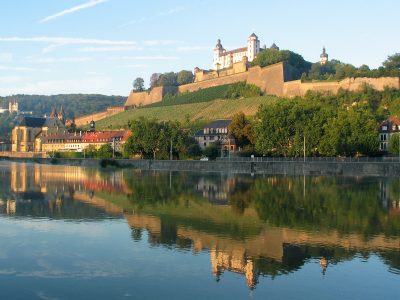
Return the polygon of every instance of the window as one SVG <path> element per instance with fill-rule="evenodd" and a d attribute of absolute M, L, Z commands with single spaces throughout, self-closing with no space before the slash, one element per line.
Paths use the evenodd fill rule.
<path fill-rule="evenodd" d="M 385 131 L 387 130 L 387 126 L 385 124 L 383 127 L 382 125 L 382 130 Z"/>
<path fill-rule="evenodd" d="M 204 141 L 204 147 L 208 146 L 207 145 L 206 141 L 205 143 Z"/>

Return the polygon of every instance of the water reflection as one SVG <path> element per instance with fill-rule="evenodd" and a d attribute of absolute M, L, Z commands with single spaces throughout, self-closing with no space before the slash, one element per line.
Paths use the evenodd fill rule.
<path fill-rule="evenodd" d="M 132 241 L 140 241 L 147 237 L 150 246 L 160 246 L 179 251 L 191 251 L 195 254 L 207 252 L 210 257 L 210 270 L 216 281 L 220 281 L 226 272 L 241 273 L 249 289 L 255 288 L 262 276 L 273 277 L 295 272 L 308 263 L 318 263 L 321 276 L 328 276 L 330 267 L 360 257 L 366 258 L 376 254 L 392 273 L 400 273 L 400 183 L 399 179 L 381 178 L 300 177 L 258 177 L 208 174 L 155 172 L 124 170 L 102 172 L 98 170 L 76 167 L 2 163 L 0 167 L 0 213 L 10 218 L 37 218 L 87 220 L 99 220 L 124 217 L 131 230 Z"/>

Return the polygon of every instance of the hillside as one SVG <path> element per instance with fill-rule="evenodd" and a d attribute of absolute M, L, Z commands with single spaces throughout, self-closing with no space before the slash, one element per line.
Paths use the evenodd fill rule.
<path fill-rule="evenodd" d="M 89 114 L 105 110 L 108 106 L 120 106 L 124 104 L 126 100 L 126 97 L 118 96 L 109 96 L 93 94 L 62 94 L 60 95 L 54 95 L 50 96 L 40 95 L 17 95 L 5 97 L 0 97 L 0 106 L 7 107 L 10 100 L 17 100 L 19 104 L 19 109 L 22 111 L 32 111 L 34 116 L 41 116 L 45 114 L 49 114 L 54 106 L 58 111 L 62 105 L 68 118 Z"/>
<path fill-rule="evenodd" d="M 247 115 L 255 115 L 258 109 L 261 104 L 274 102 L 279 98 L 272 96 L 259 96 L 261 97 L 247 98 L 243 99 L 217 100 L 206 102 L 158 107 L 145 107 L 126 111 L 114 116 L 101 120 L 96 123 L 96 128 L 101 129 L 120 128 L 128 125 L 128 121 L 142 117 L 160 120 L 160 121 L 175 120 L 182 122 L 188 119 L 191 121 L 207 121 L 217 119 L 229 118 L 238 112 L 242 111 Z"/>

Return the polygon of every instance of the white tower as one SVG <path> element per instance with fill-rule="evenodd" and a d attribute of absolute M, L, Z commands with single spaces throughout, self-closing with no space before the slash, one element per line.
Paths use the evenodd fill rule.
<path fill-rule="evenodd" d="M 220 39 L 219 40 L 218 38 L 217 43 L 214 49 L 214 53 L 213 64 L 214 70 L 218 70 L 222 68 L 220 58 L 225 50 L 222 45 Z"/>
<path fill-rule="evenodd" d="M 259 53 L 260 49 L 260 42 L 258 39 L 257 34 L 256 36 L 253 32 L 249 37 L 247 41 L 247 54 L 248 60 L 249 62 L 253 61 L 257 54 Z"/>

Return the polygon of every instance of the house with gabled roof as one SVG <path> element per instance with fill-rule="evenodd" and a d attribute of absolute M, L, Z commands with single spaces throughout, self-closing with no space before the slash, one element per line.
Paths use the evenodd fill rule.
<path fill-rule="evenodd" d="M 391 135 L 396 134 L 400 134 L 400 119 L 396 116 L 391 116 L 386 120 L 385 120 L 380 124 L 379 129 L 379 150 L 383 152 L 388 152 L 389 148 L 389 142 Z"/>
<path fill-rule="evenodd" d="M 202 150 L 203 150 L 212 144 L 215 144 L 220 150 L 229 151 L 233 152 L 236 151 L 236 142 L 233 136 L 229 132 L 229 126 L 232 120 L 216 120 L 209 123 L 202 129 L 196 132 L 195 138 L 199 145 Z"/>

